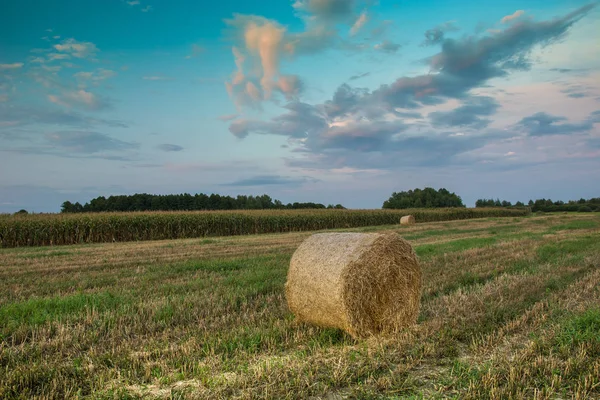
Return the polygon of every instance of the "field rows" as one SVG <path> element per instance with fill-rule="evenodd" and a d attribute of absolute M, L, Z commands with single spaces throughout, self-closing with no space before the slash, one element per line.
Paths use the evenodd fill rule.
<path fill-rule="evenodd" d="M 452 209 L 375 210 L 283 210 L 208 212 L 152 212 L 118 213 L 62 214 L 4 216 L 0 218 L 0 247 L 40 246 L 173 239 L 289 232 L 397 224 L 402 215 L 413 214 L 418 222 L 427 222 L 503 216 L 523 216 L 529 213 L 529 209 L 476 209 L 456 208 Z"/>
<path fill-rule="evenodd" d="M 317 328 L 296 323 L 286 307 L 283 288 L 291 254 L 309 232 L 203 239 L 35 248 L 2 249 L 0 260 L 0 398 L 181 398 L 200 399 L 311 398 L 458 398 L 462 399 L 559 398 L 600 399 L 600 219 L 597 215 L 541 216 L 426 223 L 408 227 L 392 226 L 359 228 L 355 231 L 395 230 L 411 242 L 419 256 L 425 280 L 419 324 L 394 337 L 355 340 L 337 330 Z"/>

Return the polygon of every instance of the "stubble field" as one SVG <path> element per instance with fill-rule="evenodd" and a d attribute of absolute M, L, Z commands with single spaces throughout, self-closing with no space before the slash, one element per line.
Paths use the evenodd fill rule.
<path fill-rule="evenodd" d="M 332 399 L 355 398 L 495 398 L 600 398 L 600 216 L 596 214 L 562 214 L 425 223 L 407 227 L 396 225 L 350 229 L 344 231 L 397 231 L 413 245 L 420 259 L 425 281 L 418 324 L 393 337 L 355 340 L 340 331 L 297 324 L 287 308 L 283 290 L 291 254 L 310 232 L 160 241 L 0 249 L 0 398 L 88 398 L 103 399 L 152 398 L 317 398 Z"/>

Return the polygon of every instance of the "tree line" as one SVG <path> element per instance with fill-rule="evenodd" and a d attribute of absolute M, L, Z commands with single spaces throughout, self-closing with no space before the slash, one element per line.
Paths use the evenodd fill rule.
<path fill-rule="evenodd" d="M 389 199 L 384 202 L 382 208 L 387 209 L 429 208 L 465 207 L 460 196 L 450 192 L 444 188 L 438 190 L 428 187 L 421 189 L 418 188 L 413 190 L 398 192 L 394 192 Z"/>
<path fill-rule="evenodd" d="M 526 206 L 523 202 L 518 201 L 514 205 L 509 201 L 501 201 L 498 199 L 478 199 L 476 202 L 476 207 L 530 207 L 533 212 L 543 211 L 544 212 L 585 212 L 600 211 L 600 198 L 594 198 L 586 199 L 582 198 L 578 200 L 571 200 L 567 202 L 561 201 L 553 201 L 550 199 L 541 198 L 543 199 L 531 200 L 530 199 Z"/>
<path fill-rule="evenodd" d="M 216 194 L 209 195 L 201 193 L 193 195 L 189 194 L 154 195 L 145 193 L 141 194 L 109 196 L 109 197 L 100 196 L 82 205 L 78 202 L 73 203 L 69 201 L 62 202 L 61 213 L 102 212 L 156 211 L 181 211 L 204 210 L 240 210 L 263 209 L 345 209 L 341 204 L 325 206 L 319 203 L 306 202 L 302 203 L 297 202 L 285 204 L 278 200 L 273 200 L 269 195 L 253 196 L 239 195 L 235 197 Z"/>

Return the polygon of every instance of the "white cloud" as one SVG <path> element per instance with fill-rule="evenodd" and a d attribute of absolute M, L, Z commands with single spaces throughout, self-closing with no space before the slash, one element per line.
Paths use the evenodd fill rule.
<path fill-rule="evenodd" d="M 224 121 L 231 121 L 238 118 L 239 116 L 239 114 L 230 114 L 228 115 L 223 115 L 218 117 L 219 120 Z"/>
<path fill-rule="evenodd" d="M 48 59 L 49 61 L 60 60 L 69 59 L 71 56 L 69 54 L 61 53 L 51 53 L 49 54 L 48 55 Z"/>
<path fill-rule="evenodd" d="M 201 46 L 196 44 L 192 44 L 191 49 L 191 54 L 187 55 L 185 58 L 185 59 L 189 59 L 194 58 L 198 56 L 205 51 L 205 48 Z"/>
<path fill-rule="evenodd" d="M 363 12 L 358 18 L 351 28 L 350 31 L 350 35 L 352 36 L 356 35 L 361 28 L 365 25 L 368 20 L 367 12 Z"/>
<path fill-rule="evenodd" d="M 24 64 L 22 63 L 14 63 L 10 64 L 0 64 L 0 70 L 7 70 L 18 69 L 22 68 Z"/>
<path fill-rule="evenodd" d="M 79 58 L 84 58 L 93 57 L 98 50 L 94 43 L 88 42 L 79 42 L 76 40 L 71 38 L 63 41 L 59 44 L 53 46 L 58 52 L 69 54 L 74 57 Z"/>
<path fill-rule="evenodd" d="M 174 78 L 163 76 L 145 76 L 141 79 L 152 81 L 171 80 L 175 79 Z"/>
<path fill-rule="evenodd" d="M 98 110 L 106 108 L 110 105 L 107 102 L 91 92 L 81 89 L 80 90 L 64 92 L 62 96 L 52 95 L 48 95 L 47 97 L 50 102 L 66 107 L 76 107 L 91 110 Z"/>
<path fill-rule="evenodd" d="M 82 71 L 74 74 L 73 76 L 76 78 L 79 83 L 80 87 L 84 87 L 87 82 L 91 83 L 95 86 L 99 86 L 101 82 L 105 80 L 113 77 L 117 75 L 116 71 L 100 68 L 93 72 L 86 72 Z"/>
<path fill-rule="evenodd" d="M 523 10 L 518 10 L 513 13 L 513 14 L 505 16 L 501 19 L 501 23 L 507 23 L 520 17 L 525 14 L 525 11 Z"/>
<path fill-rule="evenodd" d="M 140 11 L 144 12 L 148 12 L 153 10 L 153 7 L 149 5 L 147 6 Z"/>

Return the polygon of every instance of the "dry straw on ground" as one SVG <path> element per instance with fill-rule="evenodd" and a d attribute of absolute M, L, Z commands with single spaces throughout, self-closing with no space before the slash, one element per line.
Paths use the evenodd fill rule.
<path fill-rule="evenodd" d="M 415 323 L 420 309 L 422 278 L 417 258 L 410 244 L 395 233 L 319 233 L 311 236 L 302 243 L 292 257 L 286 285 L 286 295 L 289 307 L 299 320 L 326 327 L 336 327 L 344 330 L 354 337 L 362 337 L 393 332 Z"/>
<path fill-rule="evenodd" d="M 405 216 L 401 217 L 400 224 L 403 225 L 411 225 L 416 223 L 414 216 L 410 215 Z"/>

